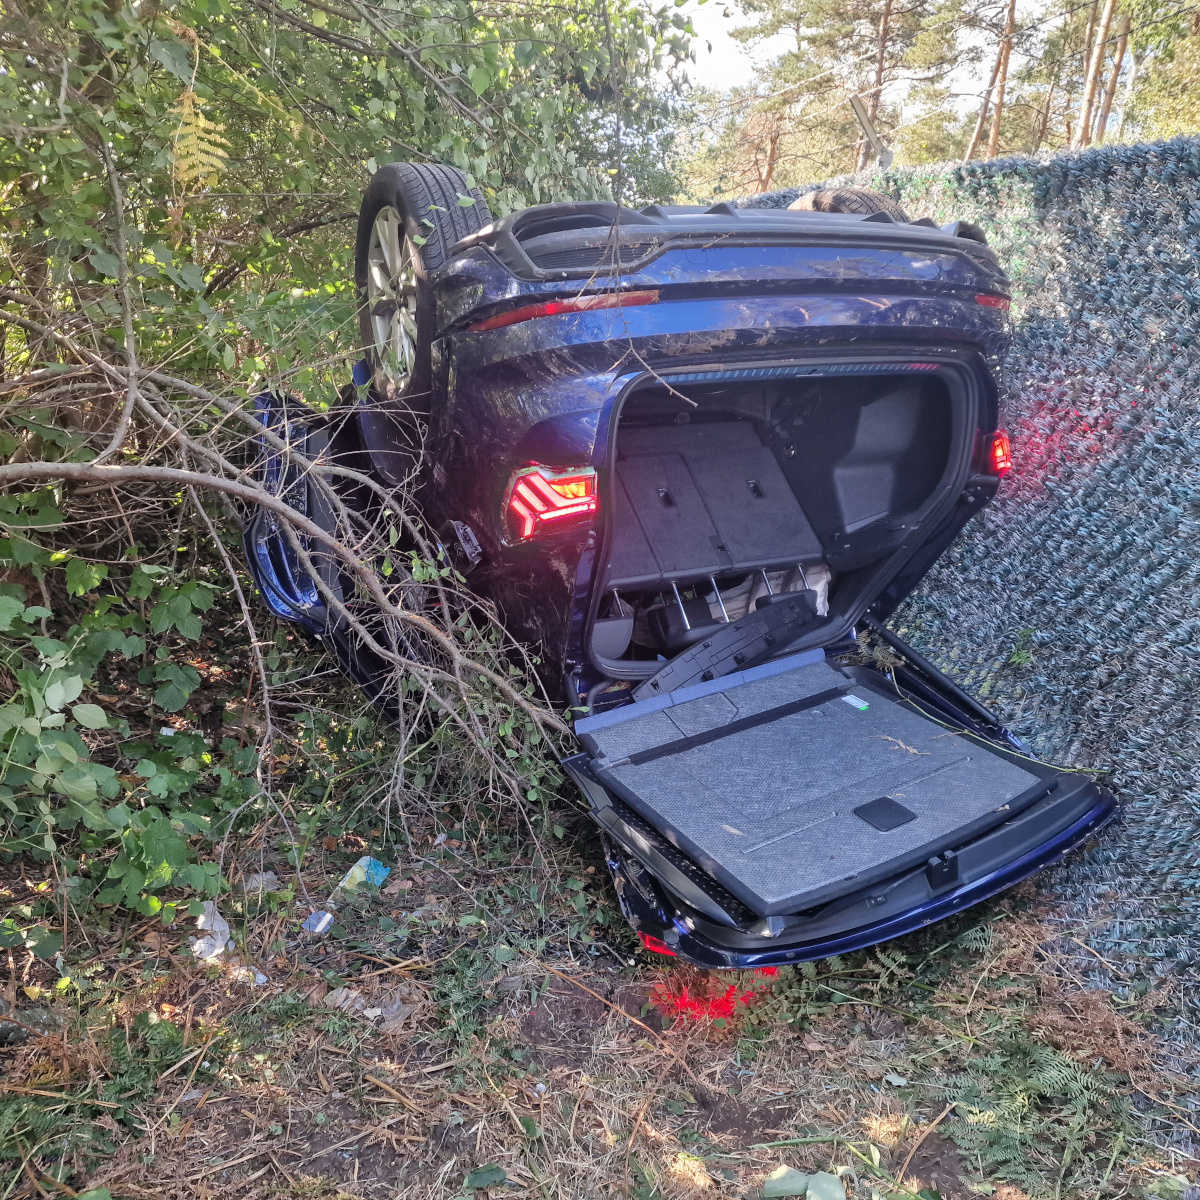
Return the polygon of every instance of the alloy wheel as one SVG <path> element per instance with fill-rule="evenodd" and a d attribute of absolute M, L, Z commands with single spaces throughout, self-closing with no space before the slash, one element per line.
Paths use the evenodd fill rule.
<path fill-rule="evenodd" d="M 406 232 L 400 215 L 395 208 L 384 206 L 378 211 L 373 223 L 367 258 L 367 301 L 374 343 L 376 376 L 389 392 L 399 391 L 408 383 L 414 369 L 417 333 L 416 249 Z"/>

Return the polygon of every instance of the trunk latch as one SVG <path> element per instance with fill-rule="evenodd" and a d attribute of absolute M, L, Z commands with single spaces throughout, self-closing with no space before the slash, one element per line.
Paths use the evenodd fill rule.
<path fill-rule="evenodd" d="M 929 859 L 926 868 L 927 880 L 931 889 L 935 891 L 951 886 L 959 882 L 959 865 L 957 853 L 953 851 L 946 851 Z"/>

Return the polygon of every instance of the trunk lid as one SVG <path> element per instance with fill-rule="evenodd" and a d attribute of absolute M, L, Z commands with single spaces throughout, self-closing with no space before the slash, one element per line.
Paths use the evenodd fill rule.
<path fill-rule="evenodd" d="M 588 772 L 608 792 L 647 821 L 752 912 L 761 917 L 807 910 L 935 858 L 1005 821 L 1047 794 L 1055 784 L 1021 767 L 1012 755 L 951 731 L 868 679 L 855 678 L 816 650 L 579 720 L 575 730 L 589 758 Z"/>

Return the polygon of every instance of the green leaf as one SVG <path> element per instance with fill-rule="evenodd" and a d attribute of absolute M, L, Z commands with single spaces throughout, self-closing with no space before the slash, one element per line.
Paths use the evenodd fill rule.
<path fill-rule="evenodd" d="M 61 772 L 54 781 L 54 787 L 73 800 L 83 804 L 96 798 L 98 791 L 97 781 L 91 773 L 82 767 L 73 767 Z"/>
<path fill-rule="evenodd" d="M 825 1172 L 818 1172 L 809 1177 L 807 1193 L 809 1200 L 846 1200 L 845 1185 L 838 1176 Z"/>
<path fill-rule="evenodd" d="M 94 589 L 107 577 L 108 571 L 107 565 L 87 562 L 81 559 L 73 558 L 66 563 L 66 579 L 68 594 L 81 596 Z"/>
<path fill-rule="evenodd" d="M 25 939 L 24 931 L 20 929 L 12 918 L 4 918 L 0 923 L 0 947 L 11 948 L 24 945 Z"/>
<path fill-rule="evenodd" d="M 765 1200 L 773 1198 L 804 1196 L 808 1190 L 810 1180 L 808 1175 L 785 1165 L 781 1164 L 769 1174 L 763 1185 L 762 1196 Z"/>
<path fill-rule="evenodd" d="M 38 927 L 29 931 L 26 936 L 26 944 L 35 956 L 42 959 L 51 958 L 61 950 L 63 943 L 63 936 L 61 931 L 48 930 Z"/>
<path fill-rule="evenodd" d="M 90 252 L 89 257 L 94 268 L 101 274 L 114 280 L 119 277 L 119 260 L 115 255 L 105 250 L 96 248 Z"/>
<path fill-rule="evenodd" d="M 188 48 L 180 42 L 155 39 L 151 41 L 149 49 L 151 56 L 164 66 L 168 71 L 185 84 L 191 84 L 193 75 Z"/>
<path fill-rule="evenodd" d="M 492 83 L 493 75 L 485 66 L 477 65 L 470 70 L 469 77 L 469 82 L 477 95 L 482 95 Z"/>
<path fill-rule="evenodd" d="M 464 1181 L 464 1187 L 470 1189 L 486 1188 L 505 1183 L 508 1177 L 504 1168 L 497 1164 L 491 1164 L 473 1169 L 466 1177 Z"/>
<path fill-rule="evenodd" d="M 154 580 L 167 573 L 167 568 L 143 564 L 138 564 L 131 574 L 127 592 L 128 596 L 133 599 L 144 599 L 149 597 L 155 585 Z"/>
<path fill-rule="evenodd" d="M 156 705 L 167 712 L 178 712 L 183 708 L 187 701 L 189 693 L 183 690 L 175 682 L 166 682 L 156 690 L 154 699 Z"/>
<path fill-rule="evenodd" d="M 14 536 L 10 541 L 8 553 L 18 566 L 27 566 L 46 562 L 49 556 L 43 547 L 30 540 Z"/>
<path fill-rule="evenodd" d="M 24 602 L 9 596 L 0 596 L 0 631 L 6 631 L 10 629 L 13 621 L 23 614 L 25 607 Z"/>
<path fill-rule="evenodd" d="M 74 719 L 77 723 L 90 730 L 102 729 L 108 727 L 108 717 L 102 708 L 93 704 L 82 704 L 74 706 L 71 711 Z"/>
<path fill-rule="evenodd" d="M 58 677 L 46 687 L 44 694 L 44 701 L 48 709 L 56 712 L 79 697 L 83 688 L 82 678 L 78 676 Z"/>

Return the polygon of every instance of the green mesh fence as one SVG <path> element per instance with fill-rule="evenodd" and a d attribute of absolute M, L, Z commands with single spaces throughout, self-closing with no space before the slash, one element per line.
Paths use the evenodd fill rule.
<path fill-rule="evenodd" d="M 1008 418 L 1016 465 L 994 504 L 973 523 L 891 622 L 902 634 L 999 711 L 1044 757 L 1100 771 L 1125 804 L 1125 820 L 1097 849 L 1056 874 L 1050 882 L 1086 912 L 1092 947 L 1112 962 L 1139 960 L 1137 970 L 1191 975 L 1200 945 L 1200 380 L 1200 138 L 932 169 L 902 169 L 858 181 L 898 197 L 912 217 L 967 218 L 981 224 L 1015 280 L 1014 346 L 1007 365 Z M 1179 988 L 1184 1026 L 1200 1014 L 1200 998 Z M 747 205 L 784 206 L 798 193 L 794 190 L 746 200 Z"/>

